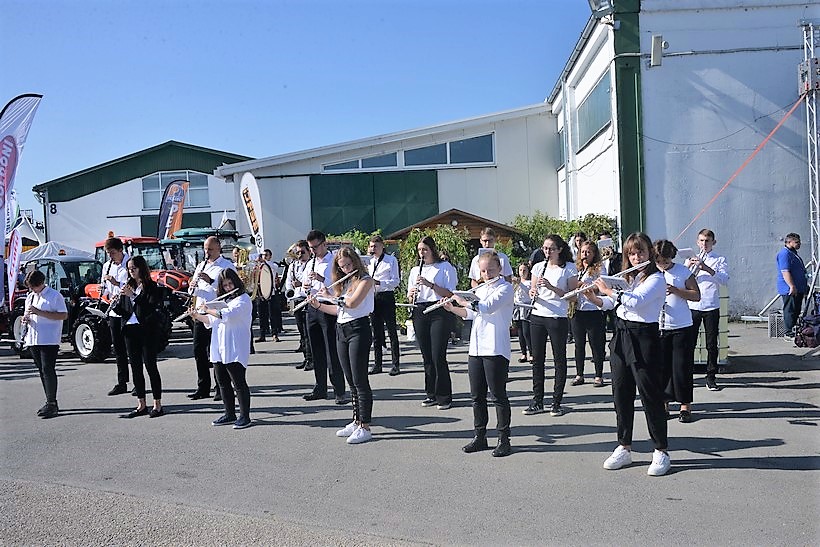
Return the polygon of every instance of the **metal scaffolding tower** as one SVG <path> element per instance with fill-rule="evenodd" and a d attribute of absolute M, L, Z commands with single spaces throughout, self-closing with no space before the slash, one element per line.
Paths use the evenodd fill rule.
<path fill-rule="evenodd" d="M 799 67 L 799 95 L 805 94 L 807 135 L 808 182 L 809 190 L 811 243 L 811 258 L 815 271 L 806 304 L 809 310 L 813 305 L 815 293 L 819 290 L 818 283 L 820 275 L 817 275 L 820 262 L 820 181 L 818 159 L 818 141 L 820 137 L 818 130 L 818 95 L 820 95 L 820 59 L 816 48 L 820 49 L 820 21 L 802 21 L 804 44 L 804 58 Z"/>

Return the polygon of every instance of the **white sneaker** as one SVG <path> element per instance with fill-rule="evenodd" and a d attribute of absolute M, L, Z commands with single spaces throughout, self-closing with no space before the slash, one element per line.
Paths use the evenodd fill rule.
<path fill-rule="evenodd" d="M 358 444 L 367 442 L 372 439 L 372 435 L 369 430 L 359 426 L 347 439 L 347 444 Z"/>
<path fill-rule="evenodd" d="M 668 453 L 659 450 L 655 450 L 653 454 L 653 459 L 648 469 L 647 474 L 651 476 L 661 476 L 667 473 L 671 466 L 671 462 Z"/>
<path fill-rule="evenodd" d="M 354 421 L 339 430 L 335 433 L 337 437 L 348 437 L 358 428 L 358 424 Z"/>
<path fill-rule="evenodd" d="M 631 464 L 632 463 L 631 452 L 620 445 L 613 451 L 611 456 L 606 459 L 603 465 L 604 469 L 611 470 L 616 470 Z"/>
<path fill-rule="evenodd" d="M 437 407 L 438 410 L 447 410 L 451 408 L 451 403 L 441 403 L 443 404 L 438 404 Z"/>

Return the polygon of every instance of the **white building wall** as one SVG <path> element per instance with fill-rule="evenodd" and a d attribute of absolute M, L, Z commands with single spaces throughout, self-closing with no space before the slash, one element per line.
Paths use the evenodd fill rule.
<path fill-rule="evenodd" d="M 649 68 L 647 59 L 642 68 L 644 173 L 646 182 L 647 232 L 654 238 L 674 238 L 698 215 L 798 99 L 796 69 L 803 51 L 777 49 L 802 45 L 801 18 L 820 18 L 819 4 L 745 0 L 742 7 L 725 0 L 693 1 L 643 0 L 640 20 L 641 52 L 650 53 L 652 35 L 660 34 L 668 44 L 661 66 Z M 676 243 L 680 247 L 693 247 L 700 228 L 714 229 L 718 242 L 716 250 L 727 256 L 731 268 L 730 308 L 733 315 L 757 312 L 776 294 L 774 258 L 786 233 L 794 231 L 809 237 L 809 215 L 805 141 L 805 107 L 801 106 L 748 166 Z M 808 244 L 802 254 L 809 261 Z"/>
<path fill-rule="evenodd" d="M 620 195 L 618 181 L 618 164 L 616 123 L 615 93 L 611 94 L 613 118 L 609 126 L 580 150 L 576 149 L 577 108 L 602 78 L 610 78 L 611 89 L 615 89 L 612 69 L 613 50 L 611 26 L 597 25 L 593 31 L 587 43 L 567 77 L 561 91 L 553 102 L 552 111 L 556 115 L 558 128 L 564 129 L 567 146 L 567 156 L 565 166 L 557 173 L 559 205 L 557 216 L 566 219 L 575 219 L 590 213 L 605 214 L 616 217 L 620 217 Z"/>
<path fill-rule="evenodd" d="M 540 115 L 497 122 L 486 130 L 495 132 L 496 166 L 438 170 L 439 207 L 440 212 L 455 208 L 502 223 L 510 223 L 518 214 L 531 215 L 537 210 L 555 216 L 557 212 L 557 140 L 555 118 L 548 115 Z"/>
<path fill-rule="evenodd" d="M 141 178 L 136 178 L 70 201 L 50 204 L 45 213 L 48 239 L 93 252 L 94 244 L 106 238 L 109 231 L 113 231 L 119 235 L 141 235 L 141 216 L 158 215 L 160 211 L 142 209 L 142 185 Z M 211 212 L 211 225 L 215 226 L 219 223 L 224 211 L 228 211 L 228 216 L 232 218 L 236 209 L 232 184 L 226 184 L 224 179 L 209 174 L 208 178 L 210 207 L 204 208 L 186 208 L 185 213 L 204 212 Z M 49 212 L 51 205 L 55 206 L 56 213 Z"/>

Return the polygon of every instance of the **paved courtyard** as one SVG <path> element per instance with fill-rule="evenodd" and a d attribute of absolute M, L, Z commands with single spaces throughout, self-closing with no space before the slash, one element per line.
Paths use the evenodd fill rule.
<path fill-rule="evenodd" d="M 455 404 L 449 411 L 421 408 L 423 377 L 418 349 L 402 340 L 403 374 L 371 376 L 375 399 L 372 442 L 352 447 L 333 434 L 350 420 L 351 406 L 337 407 L 332 400 L 306 403 L 301 397 L 313 386 L 313 373 L 295 369 L 297 338 L 292 321 L 282 342 L 259 343 L 249 371 L 254 427 L 239 431 L 209 425 L 221 412 L 221 402 L 187 400 L 196 379 L 190 342 L 180 330 L 160 358 L 166 416 L 122 419 L 135 403 L 131 395 L 105 396 L 115 381 L 114 363 L 84 364 L 66 350 L 58 362 L 60 417 L 44 421 L 34 415 L 44 396 L 33 362 L 15 357 L 7 347 L 0 348 L 1 543 L 7 545 L 237 545 L 403 545 L 407 544 L 488 545 L 817 545 L 820 541 L 820 360 L 780 340 L 768 340 L 765 325 L 734 323 L 730 328 L 731 364 L 719 378 L 723 391 L 707 392 L 701 373 L 696 378 L 693 424 L 670 421 L 671 472 L 663 478 L 645 475 L 652 451 L 642 413 L 637 412 L 633 467 L 607 472 L 600 466 L 616 444 L 611 390 L 567 385 L 564 417 L 522 416 L 530 393 L 530 368 L 513 362 L 509 389 L 513 403 L 512 456 L 495 460 L 488 451 L 465 456 L 459 448 L 472 436 L 465 345 L 450 348 Z M 547 392 L 551 392 L 552 372 L 548 367 Z"/>

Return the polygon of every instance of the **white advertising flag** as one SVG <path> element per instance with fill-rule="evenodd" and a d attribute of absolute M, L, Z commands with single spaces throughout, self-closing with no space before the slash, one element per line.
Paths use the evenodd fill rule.
<path fill-rule="evenodd" d="M 12 231 L 9 241 L 9 252 L 7 273 L 8 297 L 8 301 L 10 309 L 14 304 L 13 296 L 16 286 L 17 272 L 19 268 L 20 260 L 22 249 L 22 238 L 18 229 Z"/>
<path fill-rule="evenodd" d="M 240 190 L 240 199 L 246 214 L 257 252 L 261 254 L 264 250 L 264 246 L 261 202 L 257 182 L 254 176 L 250 173 L 246 173 L 241 177 Z"/>
<path fill-rule="evenodd" d="M 13 99 L 5 106 L 0 114 L 0 210 L 4 220 L 3 235 L 7 233 L 6 219 L 8 215 L 6 211 L 7 199 L 14 187 L 16 169 L 31 125 L 42 95 L 34 94 L 24 94 Z M 16 269 L 19 265 L 20 249 L 17 253 L 17 263 L 13 263 L 9 259 L 7 277 L 11 279 L 16 279 Z M 2 285 L 4 276 L 0 276 L 0 299 L 5 295 Z M 13 254 L 14 248 L 10 239 L 9 254 Z M 18 246 L 22 243 L 19 234 L 17 234 Z M 15 284 L 10 284 L 10 294 L 14 289 Z M 4 251 L 0 246 L 0 260 Z M 12 238 L 16 232 L 12 232 Z M 14 303 L 9 301 L 10 306 Z"/>

